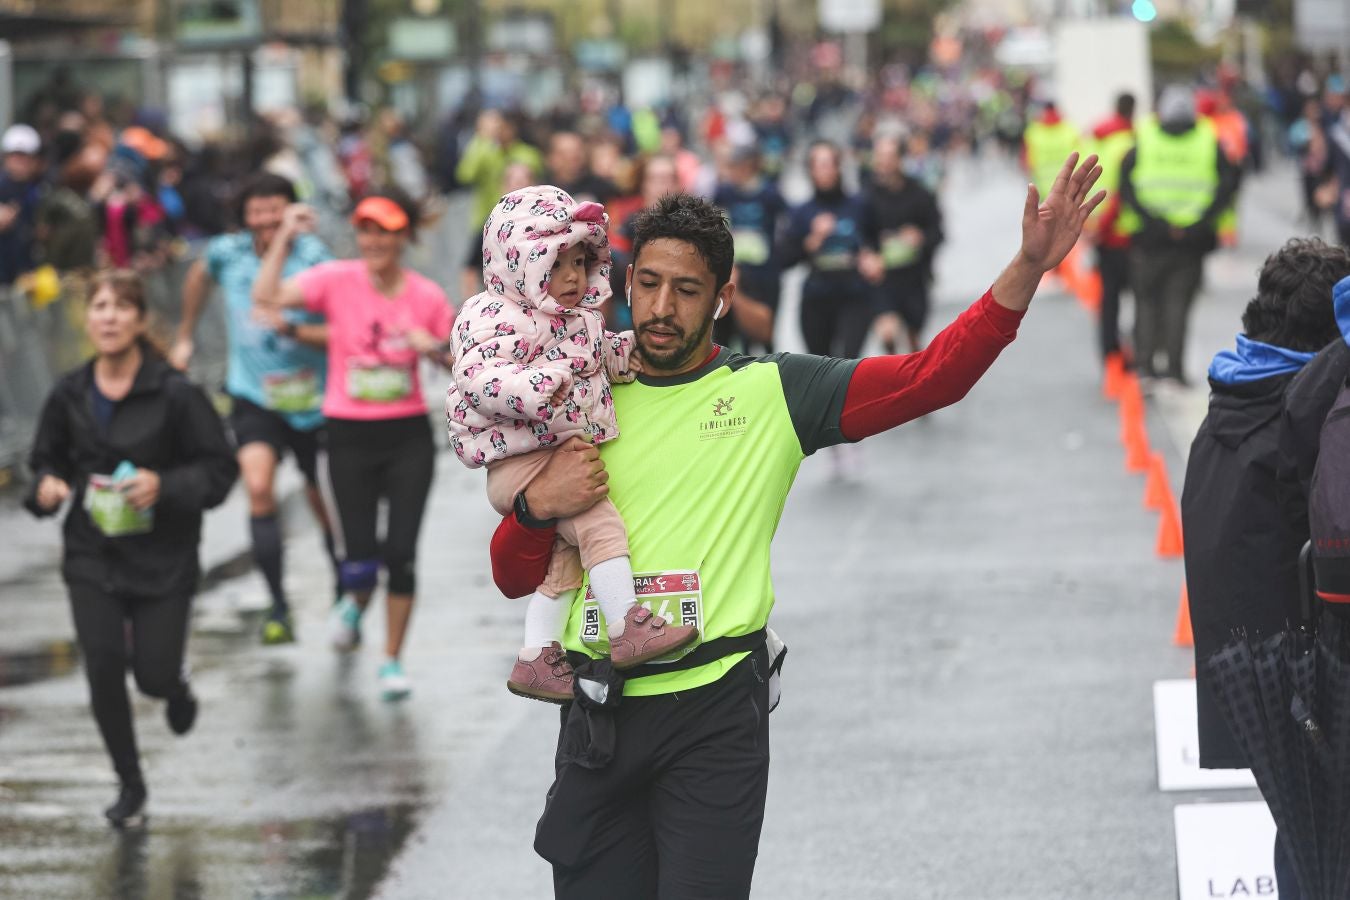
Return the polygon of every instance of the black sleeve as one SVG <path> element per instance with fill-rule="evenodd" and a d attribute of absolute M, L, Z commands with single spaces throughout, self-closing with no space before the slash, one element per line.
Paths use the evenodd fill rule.
<path fill-rule="evenodd" d="M 880 228 L 879 219 L 874 204 L 864 199 L 860 204 L 859 223 L 859 230 L 863 245 L 867 250 L 878 251 L 880 244 Z"/>
<path fill-rule="evenodd" d="M 1308 538 L 1308 500 L 1313 473 L 1318 459 L 1321 428 L 1350 372 L 1350 349 L 1343 340 L 1337 339 L 1308 364 L 1289 386 L 1282 415 L 1276 471 L 1277 494 L 1282 520 L 1291 534 Z"/>
<path fill-rule="evenodd" d="M 945 239 L 941 211 L 936 195 L 924 188 L 924 195 L 926 199 L 924 231 L 925 235 L 925 250 L 930 256 Z"/>
<path fill-rule="evenodd" d="M 803 243 L 809 233 L 812 216 L 812 207 L 808 204 L 791 211 L 779 247 L 779 258 L 783 269 L 789 269 L 808 258 Z"/>
<path fill-rule="evenodd" d="M 788 410 L 803 454 L 810 455 L 822 448 L 848 442 L 839 427 L 850 382 L 859 360 L 790 353 L 775 353 L 765 359 L 777 365 Z"/>
<path fill-rule="evenodd" d="M 55 514 L 56 510 L 43 510 L 36 502 L 37 486 L 45 475 L 53 475 L 69 483 L 72 478 L 70 452 L 72 446 L 64 394 L 64 385 L 58 384 L 48 397 L 42 411 L 28 462 L 33 477 L 30 488 L 22 503 L 34 516 L 45 517 Z"/>
<path fill-rule="evenodd" d="M 228 495 L 238 474 L 237 461 L 220 417 L 200 389 L 183 379 L 176 378 L 166 387 L 174 421 L 178 424 L 173 438 L 175 464 L 160 471 L 160 502 L 167 508 L 198 512 L 218 506 Z"/>
<path fill-rule="evenodd" d="M 1220 145 L 1217 151 L 1216 164 L 1218 176 L 1218 183 L 1213 200 L 1201 219 L 1201 223 L 1211 227 L 1231 202 L 1239 186 L 1241 178 L 1241 170 L 1230 162 Z"/>

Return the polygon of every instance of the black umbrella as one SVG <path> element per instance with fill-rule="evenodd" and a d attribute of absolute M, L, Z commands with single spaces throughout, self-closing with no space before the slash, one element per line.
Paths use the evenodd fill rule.
<path fill-rule="evenodd" d="M 1324 615 L 1312 622 L 1315 608 L 1305 599 L 1303 621 L 1269 637 L 1236 633 L 1232 641 L 1205 662 L 1225 720 L 1242 747 L 1288 851 L 1303 896 L 1312 900 L 1344 900 L 1350 896 L 1350 721 L 1350 625 L 1336 615 Z M 1313 595 L 1305 574 L 1305 598 Z"/>

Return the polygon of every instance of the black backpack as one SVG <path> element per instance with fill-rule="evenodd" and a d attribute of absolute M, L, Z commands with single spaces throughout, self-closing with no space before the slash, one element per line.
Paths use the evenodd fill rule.
<path fill-rule="evenodd" d="M 1350 611 L 1350 380 L 1341 388 L 1320 432 L 1318 457 L 1309 492 L 1309 524 L 1317 596 L 1326 603 L 1347 604 L 1338 608 Z"/>

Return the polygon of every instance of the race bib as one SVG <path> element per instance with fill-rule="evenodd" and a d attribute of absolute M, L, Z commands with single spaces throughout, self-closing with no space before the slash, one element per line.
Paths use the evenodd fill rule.
<path fill-rule="evenodd" d="M 898 232 L 892 232 L 884 235 L 881 241 L 881 254 L 885 268 L 890 269 L 902 268 L 910 265 L 916 261 L 919 255 L 919 248 L 903 239 Z"/>
<path fill-rule="evenodd" d="M 836 251 L 817 254 L 813 260 L 813 265 L 818 271 L 829 272 L 842 271 L 853 269 L 856 261 L 855 254 L 850 251 Z"/>
<path fill-rule="evenodd" d="M 295 371 L 265 374 L 262 378 L 265 406 L 269 409 L 284 413 L 296 413 L 307 412 L 318 409 L 322 403 L 317 374 L 312 369 L 300 369 Z"/>
<path fill-rule="evenodd" d="M 634 574 L 634 591 L 638 603 L 671 624 L 694 626 L 703 634 L 704 626 L 701 581 L 699 573 L 689 570 Z M 599 605 L 589 585 L 584 599 L 581 626 L 581 639 L 591 651 L 601 654 L 608 653 L 608 642 Z M 655 665 L 677 661 L 695 648 L 697 643 L 651 662 Z"/>
<path fill-rule="evenodd" d="M 762 232 L 752 229 L 733 230 L 734 251 L 735 259 L 738 264 L 749 265 L 761 265 L 767 262 L 770 256 L 770 247 L 768 241 Z"/>
<path fill-rule="evenodd" d="M 84 506 L 90 518 L 98 529 L 106 536 L 115 537 L 148 533 L 152 530 L 154 521 L 153 508 L 142 511 L 137 510 L 130 505 L 111 477 L 106 475 L 91 475 L 84 497 Z"/>
<path fill-rule="evenodd" d="M 413 373 L 412 368 L 380 364 L 370 365 L 350 363 L 347 370 L 347 392 L 352 399 L 370 402 L 390 402 L 405 399 L 412 393 L 413 383 Z"/>

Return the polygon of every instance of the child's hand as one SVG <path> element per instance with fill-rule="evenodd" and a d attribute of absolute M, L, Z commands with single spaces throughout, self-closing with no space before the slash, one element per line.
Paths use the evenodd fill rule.
<path fill-rule="evenodd" d="M 643 365 L 639 354 L 635 352 L 630 355 L 627 364 L 627 370 L 630 374 L 637 375 L 645 374 Z"/>
<path fill-rule="evenodd" d="M 554 392 L 551 396 L 549 401 L 551 406 L 556 407 L 562 407 L 570 394 L 570 385 L 566 384 L 561 384 Z"/>

